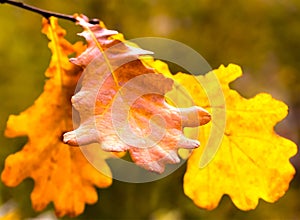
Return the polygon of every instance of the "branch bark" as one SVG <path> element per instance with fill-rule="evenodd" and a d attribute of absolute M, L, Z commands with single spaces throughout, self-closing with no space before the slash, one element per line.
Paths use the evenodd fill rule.
<path fill-rule="evenodd" d="M 71 15 L 64 14 L 50 11 L 41 9 L 24 3 L 16 1 L 10 0 L 0 0 L 1 5 L 2 4 L 6 3 L 23 9 L 37 13 L 41 15 L 47 19 L 52 16 L 70 21 L 75 22 L 77 21 L 75 17 Z M 98 24 L 100 20 L 96 19 L 91 19 L 89 22 L 89 23 L 94 24 Z"/>

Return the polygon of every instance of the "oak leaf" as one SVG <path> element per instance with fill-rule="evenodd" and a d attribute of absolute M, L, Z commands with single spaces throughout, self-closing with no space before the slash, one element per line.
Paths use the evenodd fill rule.
<path fill-rule="evenodd" d="M 205 124 L 210 120 L 210 116 L 203 108 L 194 106 L 186 109 L 178 109 L 166 103 L 165 98 L 166 92 L 172 90 L 173 80 L 165 77 L 154 69 L 145 66 L 138 56 L 152 53 L 125 43 L 116 31 L 107 30 L 102 24 L 94 25 L 87 23 L 87 17 L 77 17 L 79 24 L 86 30 L 81 34 L 88 42 L 88 49 L 75 59 L 71 61 L 84 69 L 80 90 L 72 98 L 73 105 L 80 115 L 80 126 L 75 130 L 64 134 L 64 141 L 71 145 L 84 145 L 96 142 L 101 144 L 102 149 L 106 151 L 119 152 L 128 150 L 134 162 L 148 170 L 163 173 L 166 164 L 180 163 L 177 153 L 178 148 L 194 148 L 199 146 L 199 142 L 185 137 L 182 133 L 183 126 L 197 126 Z"/>
<path fill-rule="evenodd" d="M 28 136 L 28 143 L 24 146 L 22 150 L 7 157 L 5 163 L 5 167 L 1 175 L 2 181 L 8 186 L 14 187 L 26 178 L 31 177 L 34 181 L 34 188 L 31 194 L 32 205 L 35 210 L 39 211 L 43 209 L 52 201 L 58 216 L 68 215 L 75 216 L 83 212 L 85 203 L 91 204 L 97 202 L 97 193 L 94 186 L 103 187 L 109 186 L 112 182 L 111 178 L 99 173 L 86 159 L 81 152 L 79 148 L 71 148 L 62 142 L 62 134 L 67 130 L 72 129 L 72 108 L 70 100 L 82 70 L 69 62 L 68 55 L 73 54 L 79 55 L 85 48 L 80 42 L 73 45 L 64 39 L 65 32 L 57 23 L 57 19 L 51 17 L 50 20 L 43 20 L 43 28 L 42 32 L 47 35 L 50 41 L 49 46 L 52 52 L 52 56 L 50 64 L 45 74 L 49 78 L 46 82 L 43 93 L 37 99 L 33 105 L 19 115 L 11 115 L 7 123 L 7 127 L 5 133 L 6 137 Z M 104 169 L 109 169 L 104 160 L 109 154 L 103 154 L 102 158 Z"/>
<path fill-rule="evenodd" d="M 239 66 L 231 64 L 227 67 L 221 66 L 220 68 L 202 76 L 193 76 L 181 73 L 175 75 L 173 79 L 188 90 L 196 104 L 201 103 L 210 113 L 215 109 L 224 109 L 226 113 L 226 121 L 223 138 L 218 150 L 216 152 L 206 143 L 209 142 L 212 123 L 219 123 L 213 119 L 218 115 L 212 114 L 212 122 L 200 128 L 199 140 L 204 146 L 194 150 L 188 160 L 187 170 L 184 177 L 184 191 L 186 195 L 192 199 L 197 206 L 210 210 L 216 208 L 220 201 L 221 197 L 225 194 L 229 195 L 234 204 L 241 210 L 248 210 L 253 209 L 257 206 L 259 197 L 268 202 L 274 202 L 284 195 L 288 188 L 290 182 L 295 174 L 295 170 L 289 160 L 297 151 L 297 146 L 291 141 L 280 136 L 273 130 L 275 125 L 287 116 L 288 108 L 284 103 L 273 98 L 269 94 L 261 93 L 250 99 L 245 99 L 237 92 L 229 87 L 230 83 L 243 74 Z M 212 106 L 207 96 L 206 92 L 199 82 L 201 82 L 205 85 L 212 83 L 211 76 L 217 76 L 224 95 L 226 105 L 220 106 Z M 166 75 L 171 76 L 165 64 L 159 61 L 155 61 L 152 66 L 158 69 L 163 69 Z M 210 162 L 205 166 L 201 166 L 205 149 L 209 149 L 207 154 L 212 157 Z"/>

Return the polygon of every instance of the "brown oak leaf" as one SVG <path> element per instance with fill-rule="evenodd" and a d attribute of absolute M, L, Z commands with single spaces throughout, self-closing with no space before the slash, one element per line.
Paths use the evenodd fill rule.
<path fill-rule="evenodd" d="M 187 148 L 192 149 L 199 146 L 199 142 L 185 137 L 182 132 L 183 127 L 199 126 L 207 123 L 210 119 L 208 112 L 201 108 L 195 106 L 184 109 L 178 109 L 166 103 L 165 94 L 172 89 L 173 80 L 165 77 L 160 73 L 142 63 L 138 56 L 152 53 L 128 44 L 120 39 L 118 32 L 109 30 L 102 25 L 92 25 L 87 22 L 87 18 L 77 17 L 79 24 L 86 30 L 81 34 L 88 41 L 88 49 L 78 57 L 71 61 L 84 69 L 80 90 L 72 98 L 73 105 L 80 115 L 80 126 L 75 130 L 64 134 L 64 141 L 71 145 L 84 145 L 95 142 L 100 143 L 103 150 L 107 151 L 118 152 L 129 150 L 131 156 L 134 162 L 148 170 L 163 173 L 166 164 L 172 164 L 181 162 L 176 151 L 180 148 Z"/>

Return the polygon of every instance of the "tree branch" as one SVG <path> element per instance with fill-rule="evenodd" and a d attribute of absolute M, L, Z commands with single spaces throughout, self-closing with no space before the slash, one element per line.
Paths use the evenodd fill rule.
<path fill-rule="evenodd" d="M 2 4 L 6 3 L 12 5 L 28 10 L 39 14 L 46 18 L 47 19 L 52 16 L 70 21 L 75 22 L 77 21 L 75 17 L 71 15 L 69 15 L 53 12 L 41 9 L 24 3 L 11 0 L 0 0 L 1 5 Z M 96 19 L 91 19 L 89 22 L 89 23 L 94 24 L 98 24 L 100 20 Z"/>

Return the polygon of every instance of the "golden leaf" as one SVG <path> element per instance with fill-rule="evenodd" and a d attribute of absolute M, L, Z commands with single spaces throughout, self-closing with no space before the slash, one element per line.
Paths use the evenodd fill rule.
<path fill-rule="evenodd" d="M 85 203 L 91 204 L 97 202 L 97 194 L 93 185 L 100 187 L 106 187 L 110 185 L 112 181 L 109 177 L 105 176 L 97 171 L 86 159 L 81 152 L 79 148 L 71 148 L 62 142 L 62 133 L 72 128 L 72 109 L 70 98 L 74 94 L 74 90 L 81 73 L 81 69 L 69 62 L 68 55 L 74 53 L 78 55 L 86 48 L 80 42 L 73 45 L 64 39 L 65 31 L 59 27 L 55 18 L 52 18 L 48 21 L 43 19 L 43 31 L 48 37 L 50 41 L 49 46 L 52 52 L 52 56 L 50 64 L 45 74 L 49 78 L 44 87 L 44 91 L 38 98 L 32 106 L 17 116 L 11 115 L 7 123 L 7 127 L 5 133 L 6 137 L 28 136 L 28 143 L 24 146 L 22 150 L 7 157 L 4 169 L 1 176 L 3 182 L 8 186 L 13 187 L 19 184 L 24 179 L 30 177 L 35 181 L 33 192 L 31 194 L 32 205 L 35 210 L 39 211 L 45 208 L 51 201 L 53 202 L 58 216 L 68 215 L 75 216 L 83 212 Z M 104 169 L 109 169 L 103 160 L 109 156 L 104 154 L 102 157 Z"/>
<path fill-rule="evenodd" d="M 188 160 L 188 166 L 184 178 L 184 191 L 186 195 L 192 199 L 197 206 L 210 210 L 216 208 L 220 201 L 221 197 L 225 194 L 229 195 L 234 204 L 241 210 L 248 210 L 253 209 L 257 206 L 259 197 L 268 202 L 274 202 L 284 195 L 295 173 L 295 169 L 289 161 L 290 157 L 296 154 L 297 150 L 297 146 L 291 141 L 279 136 L 273 129 L 277 123 L 286 117 L 288 108 L 283 102 L 274 99 L 268 94 L 259 94 L 250 99 L 246 99 L 239 95 L 236 91 L 229 88 L 229 83 L 242 75 L 242 72 L 239 66 L 231 64 L 227 67 L 223 66 L 203 76 L 193 76 L 181 73 L 177 74 L 173 77 L 178 83 L 186 88 L 192 96 L 196 104 L 204 106 L 209 112 L 219 108 L 226 110 L 226 122 L 222 141 L 217 152 L 207 144 L 210 138 L 212 123 L 219 123 L 213 119 L 218 115 L 212 114 L 212 122 L 200 128 L 199 140 L 204 146 L 193 151 L 191 156 Z M 199 82 L 212 83 L 208 80 L 214 75 L 218 77 L 225 98 L 226 106 L 213 106 L 207 97 L 206 92 L 201 86 Z M 164 64 L 157 61 L 151 65 L 159 69 L 165 69 L 165 73 L 170 76 Z M 212 157 L 210 162 L 204 168 L 202 161 L 205 157 L 203 150 Z"/>
<path fill-rule="evenodd" d="M 199 146 L 199 142 L 185 137 L 182 133 L 182 128 L 202 125 L 210 121 L 210 116 L 204 109 L 195 106 L 185 109 L 178 109 L 165 102 L 165 92 L 172 90 L 173 80 L 165 77 L 153 69 L 145 66 L 138 56 L 152 53 L 122 42 L 122 37 L 116 31 L 108 30 L 101 25 L 93 25 L 86 22 L 87 18 L 77 17 L 79 23 L 85 30 L 81 35 L 85 37 L 88 43 L 88 49 L 72 62 L 85 68 L 83 75 L 81 89 L 72 98 L 73 105 L 80 114 L 80 126 L 75 130 L 64 134 L 64 141 L 71 145 L 82 145 L 99 142 L 103 150 L 115 152 L 129 151 L 134 162 L 148 170 L 162 173 L 167 163 L 173 164 L 180 162 L 177 152 L 178 148 L 194 148 Z"/>

